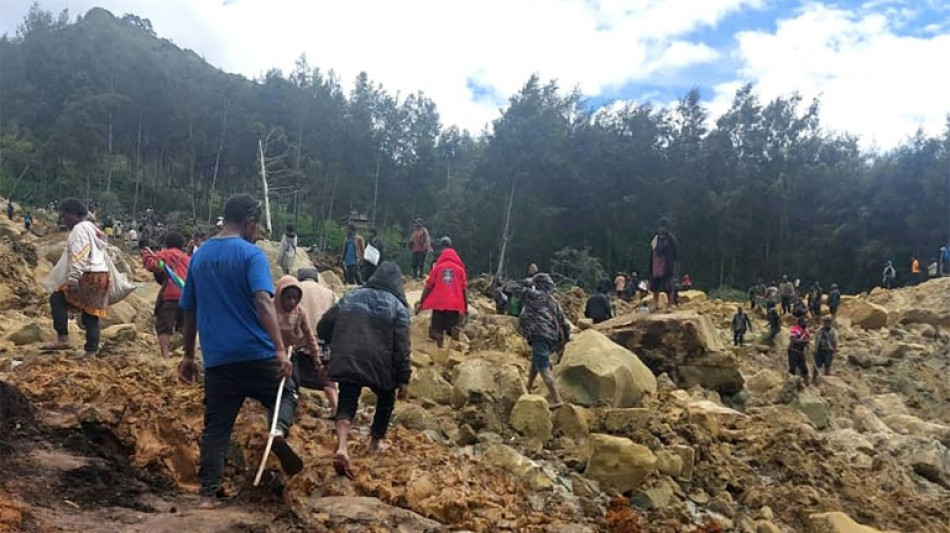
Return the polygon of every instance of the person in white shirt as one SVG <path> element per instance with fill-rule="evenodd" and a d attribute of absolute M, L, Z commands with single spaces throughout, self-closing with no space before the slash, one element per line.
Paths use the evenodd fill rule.
<path fill-rule="evenodd" d="M 46 350 L 70 349 L 68 333 L 68 315 L 70 310 L 80 312 L 86 336 L 85 351 L 86 356 L 94 356 L 99 350 L 100 319 L 108 316 L 108 302 L 110 283 L 109 267 L 106 261 L 106 246 L 103 233 L 88 218 L 88 210 L 79 199 L 69 198 L 59 204 L 60 217 L 70 231 L 61 261 L 66 265 L 63 278 L 55 281 L 59 288 L 49 297 L 57 341 L 42 348 Z"/>

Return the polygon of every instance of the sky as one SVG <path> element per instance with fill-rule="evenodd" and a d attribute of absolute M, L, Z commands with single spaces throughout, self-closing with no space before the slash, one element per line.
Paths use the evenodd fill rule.
<path fill-rule="evenodd" d="M 893 148 L 922 128 L 930 136 L 944 132 L 950 106 L 950 0 L 842 0 L 835 2 L 787 0 L 440 0 L 122 0 L 42 0 L 41 7 L 56 12 L 67 7 L 73 17 L 99 5 L 119 16 L 129 12 L 150 20 L 158 35 L 195 52 L 226 71 L 257 77 L 273 67 L 289 72 L 303 53 L 312 67 L 335 71 L 346 87 L 362 70 L 392 93 L 406 94 L 422 91 L 436 102 L 444 125 L 457 125 L 476 133 L 489 126 L 533 73 L 545 80 L 556 79 L 565 91 L 578 87 L 594 106 L 630 101 L 672 105 L 692 87 L 699 87 L 713 119 L 730 107 L 736 88 L 750 82 L 764 101 L 798 92 L 806 103 L 819 96 L 825 129 L 857 135 L 863 147 L 879 151 Z M 14 33 L 33 0 L 0 0 L 0 32 Z"/>

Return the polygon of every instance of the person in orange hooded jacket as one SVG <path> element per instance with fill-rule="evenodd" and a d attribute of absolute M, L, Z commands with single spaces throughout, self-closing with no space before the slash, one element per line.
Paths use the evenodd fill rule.
<path fill-rule="evenodd" d="M 462 316 L 466 315 L 468 306 L 466 290 L 467 286 L 467 277 L 465 265 L 457 254 L 449 237 L 444 237 L 440 240 L 441 254 L 429 274 L 423 293 L 416 307 L 417 314 L 423 310 L 432 310 L 433 314 L 429 334 L 430 338 L 436 341 L 440 349 L 444 346 L 444 334 L 449 333 L 453 339 L 458 340 Z"/>

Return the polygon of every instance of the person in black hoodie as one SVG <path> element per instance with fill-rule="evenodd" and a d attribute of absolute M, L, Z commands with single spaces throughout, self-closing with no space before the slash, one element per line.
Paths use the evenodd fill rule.
<path fill-rule="evenodd" d="M 329 345 L 331 355 L 327 370 L 331 380 L 339 383 L 339 403 L 335 419 L 338 444 L 333 463 L 338 474 L 353 478 L 348 449 L 348 432 L 357 410 L 360 395 L 364 386 L 370 388 L 377 397 L 376 411 L 371 428 L 370 450 L 376 452 L 387 448 L 382 442 L 388 429 L 396 398 L 405 399 L 411 375 L 410 313 L 403 286 L 401 270 L 394 262 L 383 262 L 369 281 L 360 288 L 347 294 L 323 316 L 317 327 L 318 337 Z"/>
<path fill-rule="evenodd" d="M 650 278 L 650 288 L 653 294 L 653 311 L 659 311 L 659 294 L 662 292 L 667 294 L 667 311 L 671 311 L 674 305 L 674 288 L 675 264 L 678 254 L 676 238 L 669 232 L 669 222 L 666 218 L 662 218 L 658 221 L 656 233 L 652 237 L 650 242 L 651 252 L 651 259 L 649 272 Z"/>
<path fill-rule="evenodd" d="M 589 298 L 585 307 L 585 317 L 591 319 L 595 325 L 607 320 L 613 317 L 613 311 L 609 296 L 607 294 L 609 286 L 607 282 L 602 282 L 599 286 L 596 293 Z"/>

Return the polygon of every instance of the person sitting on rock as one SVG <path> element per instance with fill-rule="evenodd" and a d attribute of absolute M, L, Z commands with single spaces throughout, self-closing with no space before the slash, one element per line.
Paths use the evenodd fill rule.
<path fill-rule="evenodd" d="M 166 267 L 170 269 L 182 280 L 186 280 L 190 261 L 190 257 L 183 251 L 185 244 L 185 237 L 179 231 L 169 231 L 165 236 L 164 249 L 156 253 L 147 247 L 142 248 L 140 252 L 144 267 L 154 274 L 156 280 L 161 286 L 154 309 L 155 321 L 155 329 L 159 342 L 162 358 L 171 358 L 171 335 L 177 330 L 181 330 L 183 317 L 179 310 L 178 304 L 181 294 L 181 290 L 166 272 Z"/>
<path fill-rule="evenodd" d="M 788 349 L 788 371 L 790 375 L 800 374 L 807 385 L 809 378 L 806 360 L 806 351 L 811 338 L 810 332 L 808 331 L 807 318 L 801 317 L 795 325 L 790 329 L 790 341 Z"/>
<path fill-rule="evenodd" d="M 557 388 L 550 365 L 550 353 L 559 349 L 570 340 L 570 327 L 559 304 L 553 297 L 556 287 L 550 276 L 545 273 L 539 273 L 531 278 L 531 283 L 519 286 L 523 308 L 519 320 L 520 331 L 531 347 L 532 351 L 532 365 L 529 373 L 528 392 L 532 389 L 536 377 L 540 374 L 551 396 L 551 409 L 561 407 L 564 403 Z"/>
<path fill-rule="evenodd" d="M 412 371 L 410 361 L 411 344 L 409 307 L 404 292 L 401 270 L 394 262 L 383 262 L 369 281 L 361 287 L 347 294 L 323 316 L 318 325 L 318 337 L 330 346 L 332 355 L 328 364 L 328 373 L 331 379 L 339 383 L 339 405 L 336 416 L 337 449 L 332 463 L 338 475 L 354 478 L 348 448 L 348 432 L 356 414 L 362 387 L 369 387 L 378 398 L 370 433 L 369 449 L 374 452 L 382 451 L 387 447 L 382 442 L 386 435 L 397 398 L 406 399 Z"/>
<path fill-rule="evenodd" d="M 769 326 L 769 332 L 767 340 L 770 346 L 774 345 L 774 341 L 781 329 L 781 319 L 774 303 L 770 302 L 767 306 L 768 307 L 767 314 L 767 319 Z"/>
<path fill-rule="evenodd" d="M 273 450 L 286 474 L 295 475 L 303 469 L 303 462 L 286 440 L 296 410 L 297 394 L 292 380 L 293 368 L 284 345 L 273 302 L 273 286 L 268 259 L 264 252 L 252 243 L 258 231 L 258 221 L 261 216 L 261 202 L 246 194 L 230 197 L 225 206 L 224 227 L 219 234 L 205 243 L 191 259 L 188 275 L 179 305 L 185 312 L 183 328 L 184 356 L 179 366 L 179 375 L 184 382 L 194 382 L 199 374 L 196 352 L 196 340 L 200 333 L 204 370 L 204 427 L 200 448 L 200 508 L 213 508 L 235 420 L 246 398 L 254 398 L 270 411 L 276 410 L 278 437 L 274 439 Z M 281 382 L 283 386 L 280 405 L 276 405 Z"/>
<path fill-rule="evenodd" d="M 461 320 L 467 313 L 468 302 L 467 295 L 467 277 L 465 265 L 456 252 L 449 237 L 442 237 L 439 244 L 442 251 L 438 259 L 431 269 L 419 302 L 416 305 L 416 315 L 423 310 L 432 310 L 429 337 L 437 342 L 438 348 L 443 348 L 445 334 L 449 334 L 454 340 L 458 341 L 460 333 Z"/>
<path fill-rule="evenodd" d="M 822 326 L 817 333 L 813 381 L 816 385 L 819 380 L 819 371 L 822 367 L 826 376 L 830 375 L 832 362 L 838 347 L 838 339 L 836 330 L 832 326 L 832 321 L 831 317 L 825 317 L 822 321 Z"/>
<path fill-rule="evenodd" d="M 840 306 L 841 302 L 841 292 L 837 284 L 833 283 L 831 286 L 831 289 L 828 295 L 828 304 L 832 318 L 836 318 L 837 312 Z"/>
<path fill-rule="evenodd" d="M 596 293 L 587 300 L 585 308 L 585 317 L 591 319 L 595 325 L 607 320 L 613 317 L 613 311 L 610 299 L 607 293 L 609 284 L 605 281 L 599 285 Z"/>
<path fill-rule="evenodd" d="M 731 324 L 733 335 L 734 346 L 742 346 L 744 343 L 744 337 L 747 331 L 751 330 L 751 322 L 750 317 L 746 314 L 740 305 L 732 319 Z"/>
<path fill-rule="evenodd" d="M 69 229 L 66 247 L 60 260 L 66 262 L 65 276 L 50 282 L 60 287 L 51 295 L 50 300 L 54 328 L 57 334 L 57 342 L 42 346 L 44 350 L 62 350 L 70 348 L 68 336 L 68 318 L 70 310 L 81 313 L 81 321 L 85 331 L 86 340 L 84 348 L 86 356 L 95 356 L 99 349 L 100 319 L 108 316 L 110 278 L 109 269 L 106 259 L 105 235 L 88 219 L 88 210 L 82 201 L 74 198 L 69 198 L 62 201 L 59 207 L 60 218 Z"/>

